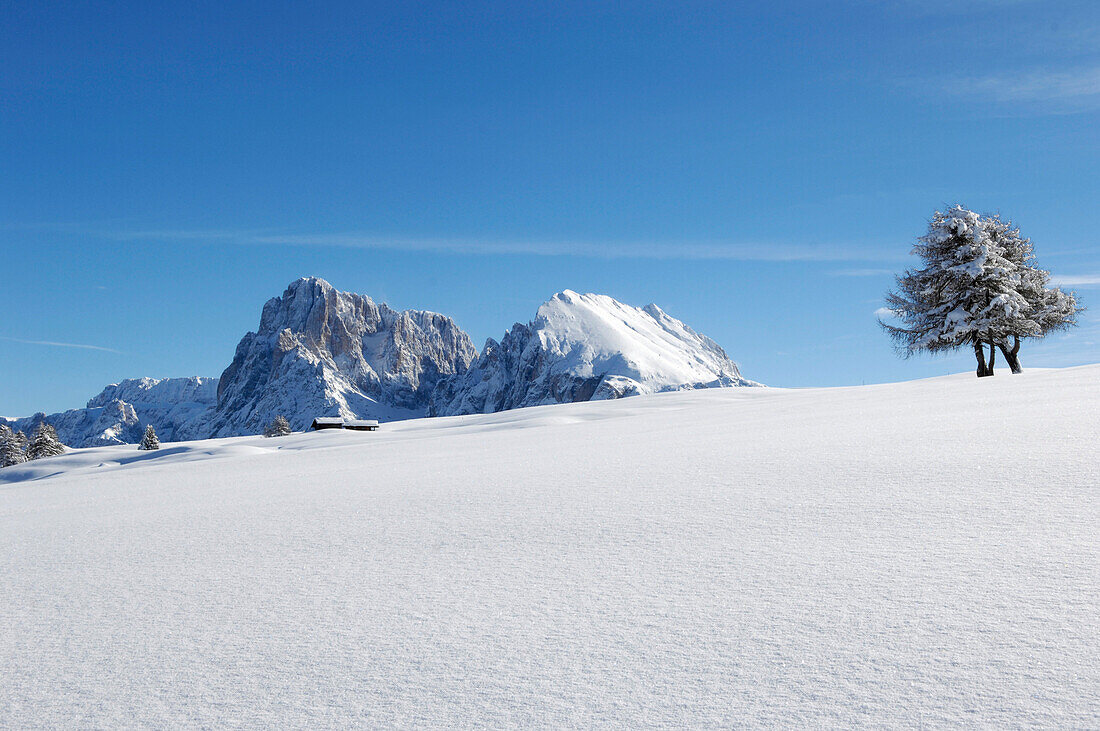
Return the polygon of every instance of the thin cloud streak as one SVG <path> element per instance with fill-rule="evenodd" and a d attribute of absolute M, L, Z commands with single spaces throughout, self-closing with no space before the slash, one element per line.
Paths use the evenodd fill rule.
<path fill-rule="evenodd" d="M 839 270 L 829 273 L 834 276 L 849 277 L 869 277 L 891 275 L 897 274 L 897 270 L 880 268 L 865 268 L 863 269 L 851 269 Z"/>
<path fill-rule="evenodd" d="M 96 345 L 72 343 L 53 341 L 34 340 L 3 336 L 0 336 L 0 340 L 2 340 L 24 344 L 55 347 L 60 347 L 91 350 L 107 352 L 118 354 L 124 354 L 123 352 L 115 349 Z"/>
<path fill-rule="evenodd" d="M 1100 274 L 1095 275 L 1055 275 L 1051 277 L 1051 282 L 1058 286 L 1079 286 L 1083 287 L 1100 286 Z"/>
<path fill-rule="evenodd" d="M 149 240 L 168 240 L 194 242 L 214 241 L 240 245 L 322 247 L 477 255 L 575 256 L 603 259 L 726 260 L 784 262 L 813 261 L 888 261 L 897 258 L 869 251 L 837 246 L 772 243 L 694 242 L 663 242 L 657 241 L 613 242 L 556 240 L 550 241 L 510 241 L 481 239 L 384 237 L 366 234 L 281 234 L 223 231 L 158 230 L 104 233 L 104 237 L 126 241 Z"/>
<path fill-rule="evenodd" d="M 1044 111 L 1054 114 L 1063 114 L 1086 111 L 1100 107 L 1100 66 L 1063 70 L 1037 69 L 1016 73 L 1008 73 L 950 79 L 937 84 L 938 92 L 945 92 L 958 96 L 978 96 L 1005 105 L 1027 105 L 1031 107 L 1041 107 Z"/>

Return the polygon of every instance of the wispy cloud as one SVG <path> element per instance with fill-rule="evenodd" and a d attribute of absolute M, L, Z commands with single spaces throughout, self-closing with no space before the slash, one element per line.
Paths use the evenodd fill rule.
<path fill-rule="evenodd" d="M 788 262 L 803 261 L 884 261 L 897 259 L 895 254 L 847 245 L 795 244 L 776 242 L 685 241 L 642 240 L 638 241 L 556 240 L 525 241 L 480 238 L 410 237 L 392 237 L 361 233 L 280 234 L 268 232 L 211 230 L 148 230 L 144 231 L 100 232 L 103 237 L 124 241 L 163 241 L 224 243 L 229 245 L 327 247 L 475 255 L 575 256 L 602 259 L 725 260 Z"/>
<path fill-rule="evenodd" d="M 123 352 L 112 348 L 101 346 L 87 344 L 71 343 L 54 341 L 34 340 L 3 336 L 0 336 L 0 340 L 2 340 L 24 344 L 33 345 L 70 348 L 91 350 L 107 352 L 118 354 L 123 354 Z"/>
<path fill-rule="evenodd" d="M 896 317 L 894 311 L 886 307 L 880 307 L 873 312 L 874 316 L 878 319 L 890 319 Z"/>
<path fill-rule="evenodd" d="M 1011 73 L 1001 73 L 982 76 L 951 79 L 940 84 L 941 90 L 957 96 L 975 96 L 1006 105 L 1030 105 L 1033 109 L 1040 106 L 1043 111 L 1059 114 L 1086 111 L 1100 107 L 1100 65 L 1069 69 L 1033 69 Z"/>
<path fill-rule="evenodd" d="M 1078 286 L 1083 287 L 1100 286 L 1100 274 L 1084 274 L 1082 275 L 1055 275 L 1051 277 L 1051 282 L 1058 286 Z"/>
<path fill-rule="evenodd" d="M 855 269 L 846 269 L 830 272 L 831 275 L 845 277 L 868 277 L 883 276 L 897 274 L 897 270 L 881 268 L 859 268 Z"/>

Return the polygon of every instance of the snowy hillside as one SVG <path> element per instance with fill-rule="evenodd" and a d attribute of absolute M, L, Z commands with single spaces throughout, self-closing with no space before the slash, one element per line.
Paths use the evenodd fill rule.
<path fill-rule="evenodd" d="M 489 339 L 478 360 L 467 373 L 442 382 L 433 397 L 429 414 L 440 415 L 487 413 L 515 408 L 557 403 L 609 399 L 664 391 L 700 388 L 757 385 L 741 377 L 737 367 L 713 340 L 700 335 L 653 304 L 641 309 L 623 304 L 606 295 L 580 294 L 566 289 L 543 304 L 530 324 L 516 324 L 499 343 Z"/>
<path fill-rule="evenodd" d="M 1100 709 L 1100 365 L 977 380 L 972 374 L 899 384 L 837 389 L 711 389 L 389 424 L 373 433 L 329 432 L 168 444 L 147 454 L 131 446 L 93 448 L 1 471 L 0 507 L 0 727 L 430 726 L 850 726 L 1097 727 Z"/>

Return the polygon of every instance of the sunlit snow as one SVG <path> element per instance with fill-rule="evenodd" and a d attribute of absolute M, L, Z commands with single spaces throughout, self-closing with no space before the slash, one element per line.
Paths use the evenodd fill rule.
<path fill-rule="evenodd" d="M 156 453 L 127 446 L 94 448 L 0 471 L 0 671 L 0 727 L 462 725 L 619 726 L 759 723 L 788 726 L 883 725 L 1096 727 L 1100 714 L 1100 365 L 976 379 L 972 374 L 890 385 L 832 389 L 717 389 L 385 424 L 380 432 L 330 432 L 164 444 Z"/>

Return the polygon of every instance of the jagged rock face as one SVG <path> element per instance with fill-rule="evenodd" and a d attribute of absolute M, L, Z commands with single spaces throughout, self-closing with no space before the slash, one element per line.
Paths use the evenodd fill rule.
<path fill-rule="evenodd" d="M 201 429 L 207 437 L 257 433 L 278 413 L 287 417 L 294 429 L 305 429 L 317 415 L 388 420 L 424 415 L 439 379 L 464 373 L 477 354 L 471 340 L 450 318 L 431 312 L 409 310 L 400 313 L 363 295 L 340 292 L 320 278 L 303 278 L 291 284 L 281 297 L 266 302 L 257 332 L 247 334 L 240 342 L 233 360 L 219 381 L 216 408 Z"/>
<path fill-rule="evenodd" d="M 7 421 L 12 427 L 30 434 L 39 422 L 45 421 L 55 428 L 61 441 L 68 446 L 86 447 L 139 442 L 147 425 L 152 423 L 165 441 L 178 440 L 216 401 L 217 378 L 190 377 L 157 379 L 147 378 L 124 380 L 106 387 L 88 402 L 86 407 L 48 415 L 40 413 L 30 417 Z"/>
<path fill-rule="evenodd" d="M 736 365 L 717 344 L 651 304 L 643 308 L 630 307 L 604 295 L 580 294 L 566 290 L 543 304 L 530 324 L 516 324 L 499 342 L 488 340 L 478 361 L 464 374 L 444 381 L 438 387 L 429 410 L 429 415 L 450 415 L 492 412 L 535 405 L 616 398 L 646 393 L 697 388 L 759 385 L 742 378 Z"/>

